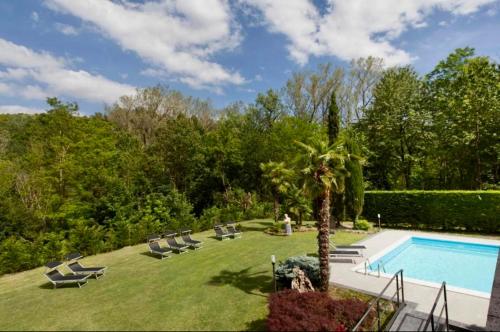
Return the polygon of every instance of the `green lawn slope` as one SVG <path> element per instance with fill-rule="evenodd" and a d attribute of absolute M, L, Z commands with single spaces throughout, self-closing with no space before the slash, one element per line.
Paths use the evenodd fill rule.
<path fill-rule="evenodd" d="M 295 233 L 292 237 L 272 236 L 263 233 L 263 229 L 273 224 L 270 220 L 255 220 L 241 223 L 245 232 L 242 239 L 219 241 L 213 238 L 213 230 L 196 234 L 192 237 L 205 241 L 204 248 L 163 260 L 148 256 L 146 243 L 86 258 L 82 262 L 87 265 L 108 265 L 107 276 L 98 280 L 91 279 L 83 288 L 65 286 L 54 290 L 43 275 L 44 267 L 0 277 L 0 330 L 241 330 L 262 328 L 267 312 L 267 295 L 272 289 L 272 273 L 270 257 L 273 253 L 280 261 L 290 256 L 317 252 L 316 232 Z M 348 244 L 361 239 L 363 235 L 339 232 L 334 236 L 337 244 Z"/>

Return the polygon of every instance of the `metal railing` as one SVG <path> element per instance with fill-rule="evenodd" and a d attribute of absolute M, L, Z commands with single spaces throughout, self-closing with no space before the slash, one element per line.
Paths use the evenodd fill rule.
<path fill-rule="evenodd" d="M 375 320 L 377 324 L 377 331 L 382 331 L 381 308 L 380 301 L 385 300 L 394 301 L 396 299 L 395 303 L 397 307 L 394 318 L 405 305 L 404 290 L 403 273 L 402 269 L 397 272 L 394 275 L 376 298 L 370 302 L 368 308 L 352 330 L 353 331 L 357 331 L 365 322 L 368 317 L 370 317 L 370 313 L 375 309 L 376 311 L 376 315 Z M 396 289 L 395 293 L 391 296 L 384 296 L 386 292 L 395 280 L 396 284 Z"/>
<path fill-rule="evenodd" d="M 432 307 L 432 309 L 427 319 L 422 331 L 428 331 L 429 326 L 430 324 L 431 331 L 449 331 L 449 325 L 448 310 L 447 301 L 446 282 L 443 282 L 435 301 Z M 443 294 L 443 305 L 437 319 L 434 318 L 434 313 L 437 307 L 439 301 L 441 297 Z M 443 313 L 445 313 L 445 319 L 444 326 L 441 325 L 441 321 Z"/>
<path fill-rule="evenodd" d="M 377 274 L 379 278 L 381 275 L 381 266 L 383 271 L 385 273 L 386 273 L 385 264 L 381 261 L 380 260 L 377 264 Z M 370 260 L 368 259 L 366 259 L 364 263 L 364 274 L 367 275 L 368 273 L 368 267 L 370 267 L 370 270 L 373 271 Z"/>

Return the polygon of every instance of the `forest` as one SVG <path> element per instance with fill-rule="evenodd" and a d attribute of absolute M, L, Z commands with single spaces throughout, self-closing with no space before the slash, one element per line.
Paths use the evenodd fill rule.
<path fill-rule="evenodd" d="M 24 270 L 38 266 L 76 250 L 86 254 L 93 254 L 143 242 L 151 232 L 187 227 L 196 231 L 210 228 L 215 222 L 268 217 L 282 218 L 283 213 L 291 213 L 294 220 L 313 220 L 317 209 L 311 192 L 305 190 L 303 173 L 293 169 L 306 148 L 319 144 L 336 145 L 356 157 L 346 162 L 347 175 L 332 199 L 333 214 L 337 220 L 356 219 L 362 212 L 362 200 L 357 199 L 364 190 L 485 190 L 500 189 L 499 171 L 500 165 L 500 65 L 490 58 L 477 55 L 471 47 L 456 50 L 440 62 L 427 74 L 421 75 L 411 66 L 386 68 L 381 59 L 371 57 L 353 60 L 348 68 L 320 65 L 315 71 L 295 71 L 282 88 L 259 93 L 252 104 L 234 103 L 222 109 L 215 109 L 209 101 L 191 97 L 163 86 L 144 88 L 91 116 L 80 116 L 78 104 L 52 97 L 47 99 L 47 112 L 35 115 L 0 115 L 0 274 Z"/>

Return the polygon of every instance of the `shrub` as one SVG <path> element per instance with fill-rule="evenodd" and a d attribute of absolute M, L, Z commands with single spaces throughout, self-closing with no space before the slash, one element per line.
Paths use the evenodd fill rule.
<path fill-rule="evenodd" d="M 358 220 L 355 224 L 355 229 L 360 230 L 368 231 L 371 227 L 371 225 L 368 221 L 364 220 Z"/>
<path fill-rule="evenodd" d="M 279 264 L 276 273 L 276 279 L 279 284 L 283 287 L 290 288 L 291 282 L 295 276 L 293 272 L 293 267 L 299 267 L 306 275 L 310 280 L 314 287 L 318 287 L 320 282 L 319 261 L 317 257 L 303 256 L 295 256 L 287 259 L 284 262 Z"/>
<path fill-rule="evenodd" d="M 339 300 L 335 300 L 329 297 L 327 293 L 315 292 L 300 293 L 296 291 L 288 290 L 272 294 L 269 299 L 269 314 L 267 320 L 267 329 L 270 331 L 346 331 L 353 328 L 368 307 L 366 303 L 357 299 Z"/>
<path fill-rule="evenodd" d="M 267 218 L 271 218 L 273 215 L 273 204 L 269 202 L 255 202 L 249 209 L 245 211 L 244 218 L 248 220 L 248 219 Z"/>
<path fill-rule="evenodd" d="M 25 270 L 36 266 L 35 258 L 32 254 L 32 245 L 29 241 L 22 239 L 18 239 L 11 237 L 3 241 L 0 246 L 0 271 L 3 273 L 10 273 Z"/>
<path fill-rule="evenodd" d="M 377 213 L 381 213 L 381 224 L 392 226 L 448 230 L 463 230 L 496 233 L 500 232 L 500 191 L 368 191 L 365 196 L 364 216 L 370 221 L 377 222 Z"/>
<path fill-rule="evenodd" d="M 84 255 L 96 254 L 103 251 L 104 247 L 104 242 L 105 232 L 103 227 L 95 224 L 91 221 L 87 221 L 79 219 L 71 224 L 71 229 L 69 232 L 69 242 L 72 250 L 79 252 Z"/>

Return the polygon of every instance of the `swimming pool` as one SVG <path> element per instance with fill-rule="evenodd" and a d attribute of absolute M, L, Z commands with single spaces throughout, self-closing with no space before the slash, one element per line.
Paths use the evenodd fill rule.
<path fill-rule="evenodd" d="M 419 237 L 413 236 L 371 263 L 367 268 L 372 271 L 377 271 L 380 263 L 381 272 L 392 275 L 403 268 L 405 278 L 420 280 L 427 282 L 440 284 L 444 281 L 450 286 L 479 292 L 489 296 L 491 292 L 500 246 Z"/>

